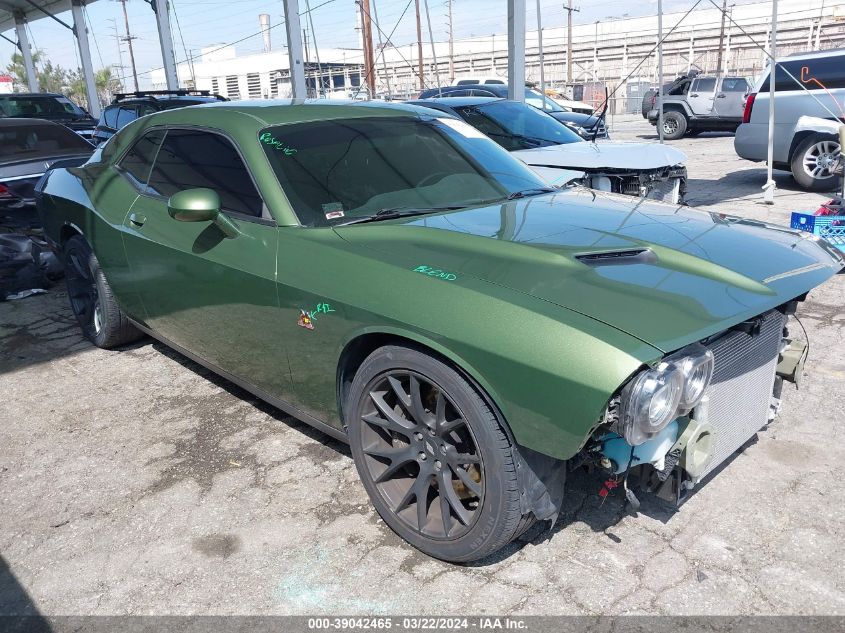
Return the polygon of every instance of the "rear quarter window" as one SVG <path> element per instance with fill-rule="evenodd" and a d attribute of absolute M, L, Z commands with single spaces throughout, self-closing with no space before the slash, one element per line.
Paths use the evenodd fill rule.
<path fill-rule="evenodd" d="M 0 130 L 0 157 L 15 157 L 26 158 L 59 154 L 81 152 L 94 149 L 92 145 L 67 128 L 57 124 L 50 125 L 44 124 L 31 124 L 27 125 L 3 126 Z"/>

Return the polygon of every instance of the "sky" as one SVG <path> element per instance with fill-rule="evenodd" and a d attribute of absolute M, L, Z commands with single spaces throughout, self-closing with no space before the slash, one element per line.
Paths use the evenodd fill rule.
<path fill-rule="evenodd" d="M 259 13 L 270 14 L 273 49 L 285 47 L 285 32 L 282 22 L 283 8 L 281 0 L 170 0 L 172 29 L 177 62 L 199 53 L 200 48 L 249 38 L 235 45 L 238 54 L 262 51 L 263 45 L 259 29 Z M 118 45 L 115 34 L 126 35 L 121 3 L 114 0 L 98 0 L 87 7 L 93 64 L 95 68 L 124 65 L 125 70 L 115 69 L 116 74 L 129 76 L 129 57 L 125 42 Z M 301 13 L 310 4 L 317 44 L 324 48 L 358 48 L 359 36 L 356 30 L 356 3 L 351 0 L 298 0 Z M 146 0 L 127 0 L 126 4 L 133 41 L 134 54 L 141 88 L 149 87 L 149 71 L 162 66 L 154 15 Z M 452 0 L 454 38 L 507 33 L 506 0 Z M 30 23 L 31 45 L 45 52 L 47 59 L 66 68 L 79 67 L 77 48 L 71 32 L 49 18 Z M 573 15 L 573 23 L 578 24 L 656 14 L 657 0 L 575 0 L 572 5 L 580 10 Z M 387 35 L 395 29 L 392 41 L 397 47 L 416 42 L 413 0 L 370 0 L 378 16 L 381 29 Z M 445 0 L 427 0 L 434 39 L 439 42 L 448 39 L 447 4 Z M 540 10 L 544 28 L 566 25 L 565 0 L 540 0 Z M 663 0 L 664 12 L 684 11 L 694 4 L 693 0 Z M 13 45 L 0 38 L 0 68 L 4 68 L 14 51 Z M 526 0 L 528 29 L 536 29 L 536 0 Z M 428 39 L 425 12 L 425 0 L 421 0 L 424 40 Z M 731 0 L 730 4 L 746 4 L 756 0 Z M 704 0 L 699 8 L 713 8 L 708 0 Z M 302 28 L 310 28 L 305 16 L 301 16 Z M 73 20 L 68 12 L 61 16 L 69 23 Z M 3 35 L 16 39 L 12 29 Z"/>

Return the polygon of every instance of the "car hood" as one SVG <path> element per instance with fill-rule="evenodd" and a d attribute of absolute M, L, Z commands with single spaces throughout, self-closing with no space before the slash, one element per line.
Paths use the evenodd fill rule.
<path fill-rule="evenodd" d="M 423 265 L 444 271 L 447 280 L 431 281 L 460 284 L 462 276 L 475 277 L 558 305 L 610 325 L 667 353 L 716 333 L 802 295 L 839 271 L 845 264 L 833 247 L 790 229 L 658 203 L 632 202 L 629 197 L 578 189 L 460 211 L 335 228 L 340 237 L 386 263 L 413 270 Z"/>
<path fill-rule="evenodd" d="M 586 128 L 594 126 L 599 120 L 599 117 L 582 113 L 572 112 L 547 112 L 554 118 L 560 121 L 564 121 L 576 124 Z"/>
<path fill-rule="evenodd" d="M 527 164 L 533 166 L 545 166 L 583 170 L 600 169 L 627 169 L 639 171 L 677 165 L 686 161 L 687 157 L 683 152 L 673 147 L 656 143 L 625 143 L 605 142 L 601 143 L 577 142 L 515 151 L 511 153 Z"/>

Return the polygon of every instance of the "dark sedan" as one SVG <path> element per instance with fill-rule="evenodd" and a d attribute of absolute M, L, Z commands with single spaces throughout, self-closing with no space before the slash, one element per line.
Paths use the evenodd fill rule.
<path fill-rule="evenodd" d="M 46 171 L 57 166 L 67 167 L 80 165 L 87 161 L 94 149 L 90 143 L 62 125 L 39 119 L 9 118 L 0 120 L 0 209 L 19 208 L 34 204 L 34 186 Z"/>
<path fill-rule="evenodd" d="M 526 87 L 525 92 L 525 103 L 546 112 L 585 139 L 610 139 L 603 117 L 570 111 L 539 92 Z M 429 89 L 421 92 L 418 99 L 470 97 L 489 97 L 508 98 L 508 90 L 507 85 L 485 84 L 483 85 L 463 85 Z"/>

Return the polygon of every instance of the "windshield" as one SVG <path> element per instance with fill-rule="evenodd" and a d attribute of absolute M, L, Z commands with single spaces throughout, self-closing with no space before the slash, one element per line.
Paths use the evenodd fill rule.
<path fill-rule="evenodd" d="M 44 117 L 65 118 L 77 118 L 86 116 L 85 112 L 70 100 L 62 96 L 9 96 L 0 98 L 0 114 L 9 117 L 31 117 L 40 118 Z"/>
<path fill-rule="evenodd" d="M 513 151 L 546 146 L 583 142 L 582 138 L 548 114 L 528 105 L 518 102 L 501 100 L 478 105 L 454 108 L 468 123 L 488 136 L 509 151 Z"/>
<path fill-rule="evenodd" d="M 533 107 L 550 112 L 566 112 L 568 111 L 550 98 L 537 91 L 530 89 L 526 89 L 525 96 L 525 102 Z"/>
<path fill-rule="evenodd" d="M 274 126 L 261 131 L 258 138 L 301 224 L 308 226 L 329 226 L 368 216 L 385 209 L 396 210 L 470 206 L 504 199 L 513 192 L 546 186 L 539 176 L 470 126 L 456 119 L 412 118 L 405 116 L 341 119 Z"/>
<path fill-rule="evenodd" d="M 44 124 L 4 126 L 0 128 L 0 157 L 20 159 L 34 158 L 69 153 L 76 153 L 93 150 L 92 145 L 67 128 L 58 124 L 44 123 Z"/>

